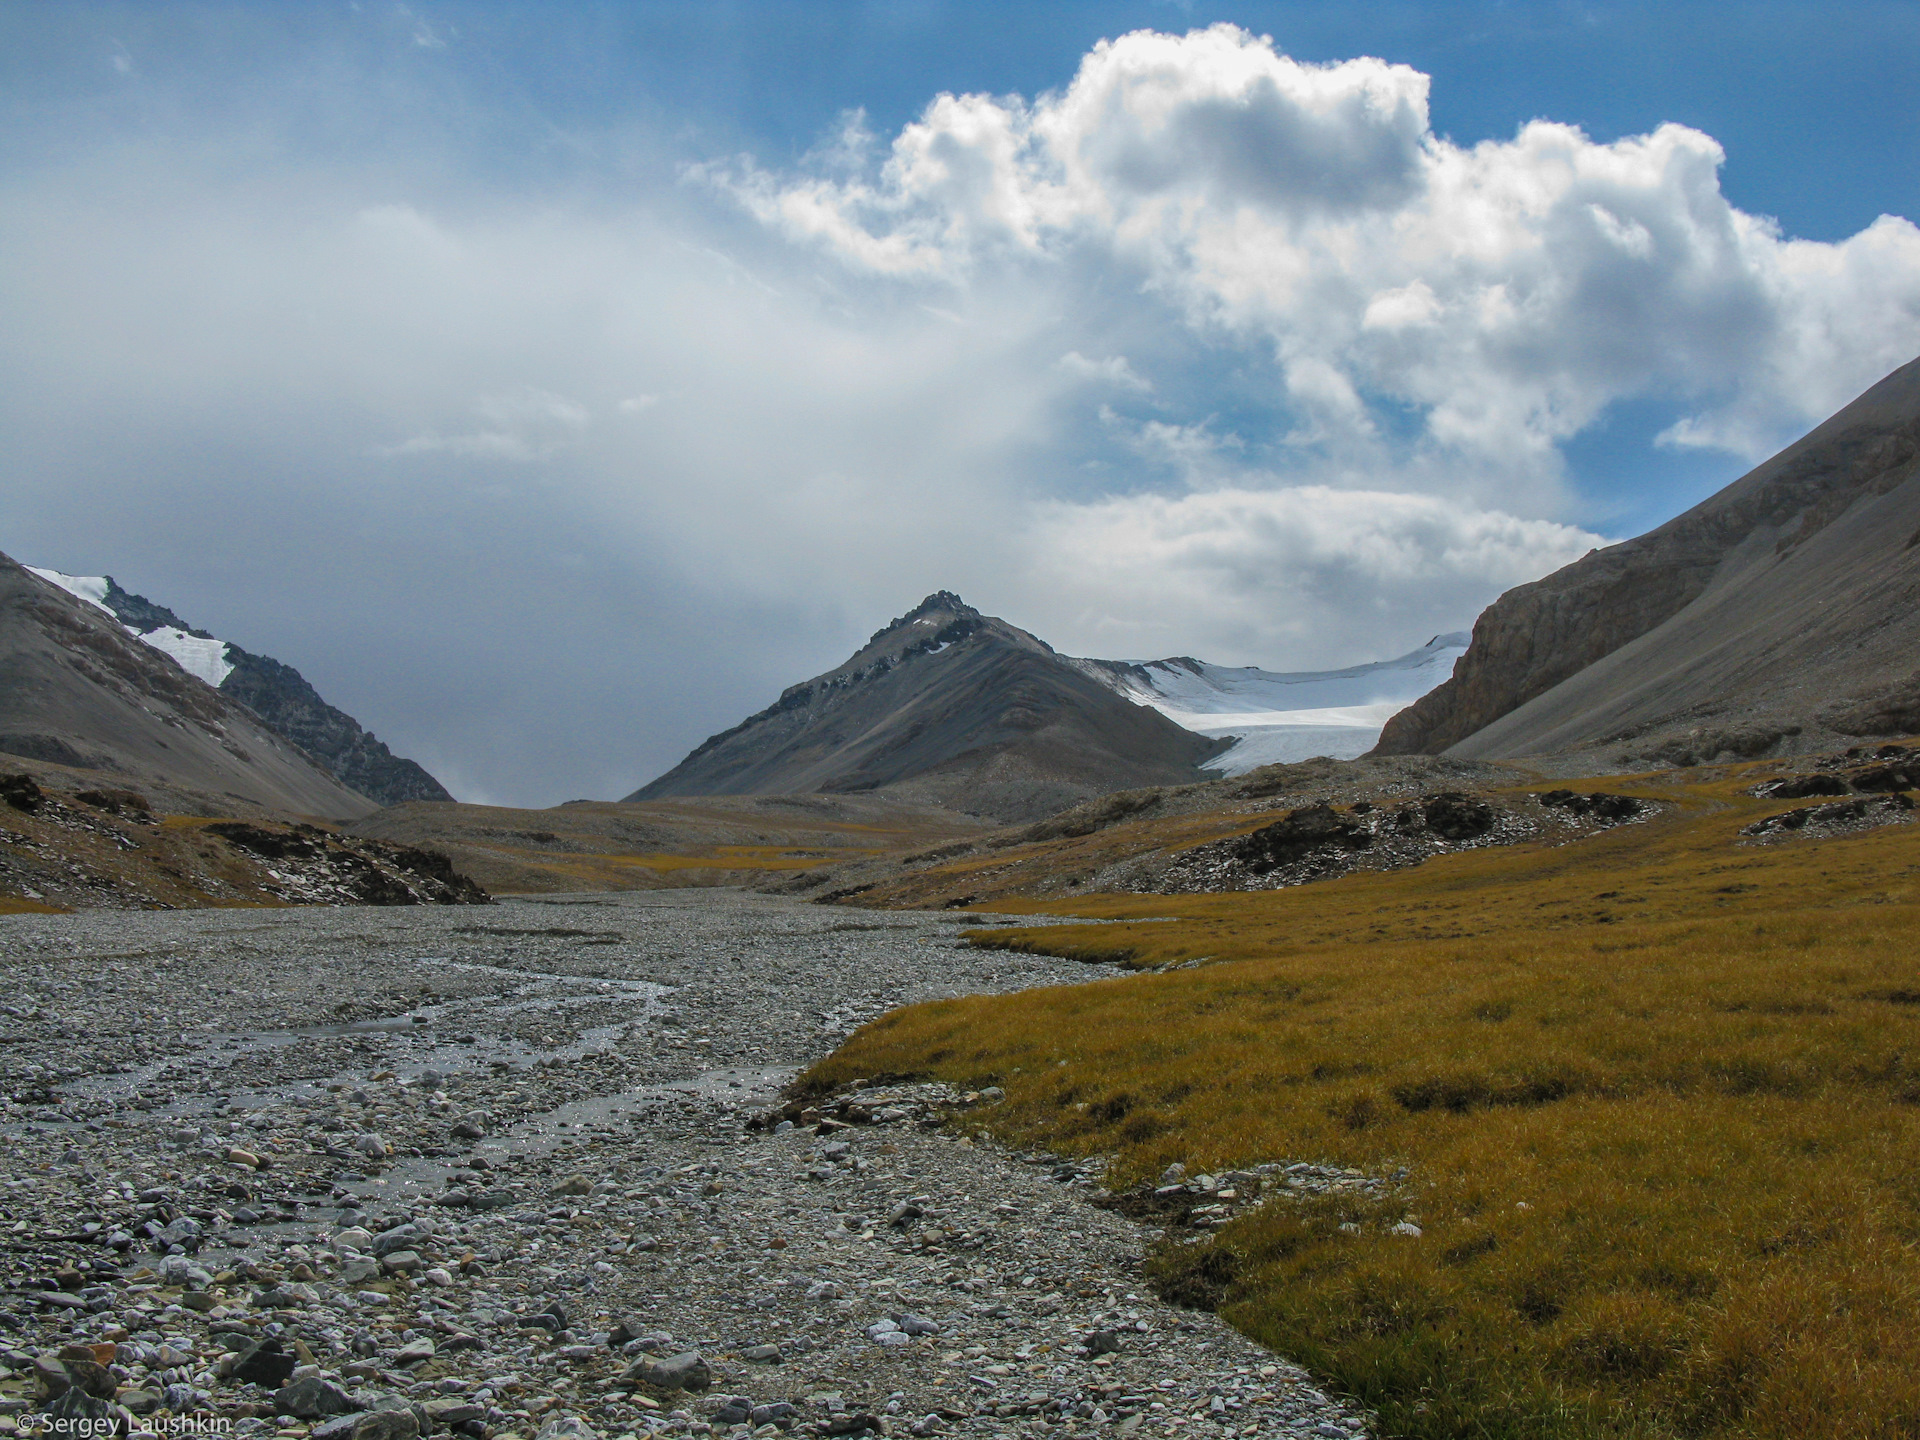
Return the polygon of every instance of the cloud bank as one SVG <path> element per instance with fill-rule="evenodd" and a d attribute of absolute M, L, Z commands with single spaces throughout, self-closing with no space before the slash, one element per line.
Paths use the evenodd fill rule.
<path fill-rule="evenodd" d="M 1547 120 L 1469 148 L 1432 133 L 1426 75 L 1373 59 L 1307 66 L 1232 26 L 1179 35 L 1136 33 L 1094 47 L 1062 89 L 1036 98 L 944 94 L 884 142 L 855 115 L 794 166 L 688 153 L 674 136 L 570 132 L 566 174 L 503 177 L 488 125 L 471 145 L 394 127 L 380 145 L 316 150 L 272 97 L 210 116 L 145 90 L 164 67 L 135 52 L 120 110 L 53 114 L 0 174 L 0 420 L 9 435 L 3 548 L 32 563 L 116 577 L 212 629 L 298 665 L 326 694 L 467 797 L 534 803 L 625 792 L 940 587 L 1080 653 L 1316 669 L 1400 654 L 1594 545 L 1564 448 L 1635 396 L 1680 401 L 1664 443 L 1758 457 L 1920 350 L 1920 232 L 1891 216 L 1836 244 L 1795 240 L 1727 203 L 1711 138 L 1674 125 L 1604 145 Z M 464 31 L 390 37 L 405 76 L 316 67 L 314 114 L 416 118 L 418 93 L 458 93 Z"/>

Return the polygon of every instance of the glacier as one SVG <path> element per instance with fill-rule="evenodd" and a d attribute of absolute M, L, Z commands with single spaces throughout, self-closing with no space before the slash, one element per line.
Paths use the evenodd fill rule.
<path fill-rule="evenodd" d="M 1147 662 L 1076 660 L 1069 662 L 1135 703 L 1150 706 L 1184 728 L 1216 738 L 1232 737 L 1236 742 L 1204 768 L 1229 777 L 1269 764 L 1295 762 L 1319 756 L 1350 760 L 1373 748 L 1387 719 L 1449 678 L 1471 639 L 1467 632 L 1448 632 L 1401 657 L 1329 671 L 1275 672 L 1252 667 L 1224 667 L 1182 656 Z"/>

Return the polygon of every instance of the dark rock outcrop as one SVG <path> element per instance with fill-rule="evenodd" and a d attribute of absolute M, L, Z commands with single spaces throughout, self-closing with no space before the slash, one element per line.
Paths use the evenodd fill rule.
<path fill-rule="evenodd" d="M 1232 843 L 1229 854 L 1254 874 L 1265 874 L 1319 851 L 1354 852 L 1370 848 L 1374 840 L 1369 827 L 1337 812 L 1331 805 L 1323 802 L 1295 809 L 1281 820 L 1253 832 Z"/>
<path fill-rule="evenodd" d="M 38 812 L 44 802 L 44 793 L 30 775 L 23 774 L 0 775 L 0 800 L 12 808 L 30 814 Z"/>
<path fill-rule="evenodd" d="M 103 602 L 127 627 L 141 634 L 164 628 L 172 628 L 203 639 L 216 639 L 210 632 L 189 626 L 171 609 L 124 590 L 111 576 L 106 576 L 107 587 Z"/>
<path fill-rule="evenodd" d="M 489 904 L 492 898 L 470 878 L 456 870 L 447 854 L 324 830 L 304 823 L 282 828 L 234 821 L 205 825 L 205 833 L 219 836 L 229 845 L 284 871 L 293 871 L 311 887 L 344 894 L 367 905 Z"/>
<path fill-rule="evenodd" d="M 1804 831 L 1816 834 L 1830 834 L 1902 821 L 1914 810 L 1914 802 L 1907 795 L 1896 793 L 1870 799 L 1863 797 L 1789 811 L 1757 821 L 1743 828 L 1741 835 L 1763 837 Z"/>
<path fill-rule="evenodd" d="M 1920 788 L 1920 763 L 1903 764 L 1889 764 L 1870 766 L 1849 775 L 1848 780 L 1855 791 L 1866 793 L 1886 793 Z"/>
<path fill-rule="evenodd" d="M 1578 816 L 1591 816 L 1608 821 L 1623 821 L 1638 816 L 1644 808 L 1643 802 L 1631 797 L 1603 792 L 1581 793 L 1566 789 L 1557 789 L 1540 794 L 1537 798 L 1542 807 L 1561 809 Z M 1843 788 L 1839 791 L 1818 793 L 1845 793 Z"/>
<path fill-rule="evenodd" d="M 1422 807 L 1423 818 L 1427 828 L 1444 839 L 1451 841 L 1468 840 L 1488 833 L 1495 827 L 1494 811 L 1485 801 L 1460 792 L 1444 792 L 1427 798 Z"/>

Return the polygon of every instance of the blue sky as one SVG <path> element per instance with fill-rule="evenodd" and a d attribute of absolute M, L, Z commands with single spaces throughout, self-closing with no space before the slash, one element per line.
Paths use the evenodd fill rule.
<path fill-rule="evenodd" d="M 0 15 L 0 291 L 4 550 L 23 561 L 115 577 L 251 648 L 280 656 L 464 796 L 537 803 L 627 790 L 936 588 L 951 588 L 1074 652 L 1305 667 L 1378 659 L 1465 624 L 1498 591 L 1685 509 L 1920 350 L 1920 14 L 1911 5 L 415 4 L 29 6 Z"/>

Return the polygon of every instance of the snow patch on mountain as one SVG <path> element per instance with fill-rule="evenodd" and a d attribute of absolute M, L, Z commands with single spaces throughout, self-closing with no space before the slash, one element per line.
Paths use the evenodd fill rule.
<path fill-rule="evenodd" d="M 235 668 L 228 656 L 227 641 L 194 635 L 174 626 L 162 626 L 146 633 L 123 624 L 124 629 L 171 658 L 186 671 L 211 686 L 218 688 Z M 70 576 L 53 570 L 28 566 L 30 572 L 110 614 L 115 613 L 106 601 L 110 586 L 109 577 Z"/>
<path fill-rule="evenodd" d="M 31 573 L 65 590 L 76 597 L 112 614 L 111 608 L 105 603 L 109 585 L 108 577 L 78 577 L 39 567 L 26 566 Z"/>
<path fill-rule="evenodd" d="M 216 639 L 198 637 L 173 627 L 164 627 L 139 636 L 149 645 L 169 655 L 185 670 L 211 686 L 218 688 L 235 668 L 229 659 L 227 642 Z"/>
<path fill-rule="evenodd" d="M 1325 672 L 1270 672 L 1254 667 L 1230 668 L 1179 656 L 1150 662 L 1072 661 L 1077 667 L 1134 702 L 1153 708 L 1184 728 L 1213 737 L 1235 737 L 1238 743 L 1206 764 L 1206 769 L 1231 776 L 1268 764 L 1294 762 L 1318 756 L 1349 760 L 1371 750 L 1388 718 L 1448 679 L 1471 637 L 1463 631 L 1436 636 L 1423 647 L 1398 658 Z"/>

